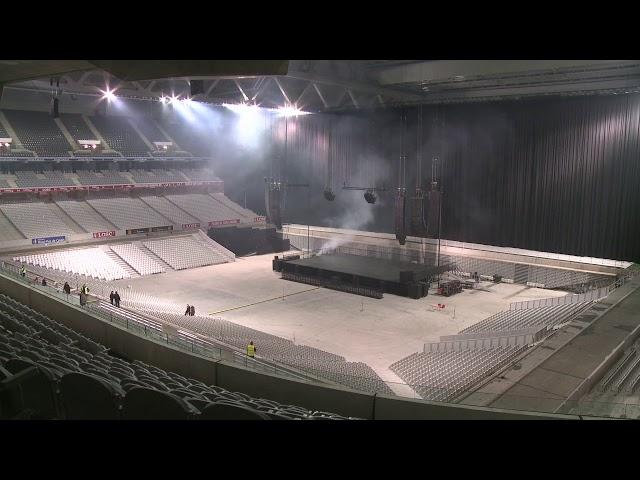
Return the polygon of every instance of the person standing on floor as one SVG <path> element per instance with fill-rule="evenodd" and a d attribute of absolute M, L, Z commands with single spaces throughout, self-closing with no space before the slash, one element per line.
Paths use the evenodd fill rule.
<path fill-rule="evenodd" d="M 115 295 L 114 296 L 114 291 L 111 291 L 110 296 L 110 302 L 113 306 L 114 305 Z"/>
<path fill-rule="evenodd" d="M 190 307 L 190 316 L 194 316 L 195 314 L 195 308 L 192 304 Z"/>
<path fill-rule="evenodd" d="M 255 355 L 257 350 L 252 340 L 250 342 L 247 347 L 247 356 L 253 358 L 255 358 Z"/>
<path fill-rule="evenodd" d="M 20 275 L 24 278 L 26 275 L 26 268 L 24 264 L 23 264 L 20 269 Z"/>
<path fill-rule="evenodd" d="M 69 295 L 71 293 L 71 289 L 69 284 L 67 283 L 69 282 L 65 282 L 63 289 L 66 294 Z"/>
<path fill-rule="evenodd" d="M 116 290 L 114 296 L 115 306 L 119 308 L 120 306 L 120 296 L 118 292 Z"/>
<path fill-rule="evenodd" d="M 45 278 L 43 276 L 41 284 L 43 286 L 47 286 L 47 283 Z"/>
<path fill-rule="evenodd" d="M 186 315 L 190 315 L 190 306 L 191 305 L 187 304 L 186 310 L 184 314 L 186 317 Z"/>

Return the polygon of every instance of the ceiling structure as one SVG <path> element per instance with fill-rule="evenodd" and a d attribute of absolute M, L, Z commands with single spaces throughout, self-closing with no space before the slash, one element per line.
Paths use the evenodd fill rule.
<path fill-rule="evenodd" d="M 314 60 L 210 60 L 206 61 L 182 60 L 130 60 L 46 61 L 0 60 L 0 82 L 8 89 L 51 91 L 60 94 L 91 95 L 100 96 L 107 89 L 122 97 L 151 100 L 173 95 L 182 98 L 190 96 L 192 80 L 202 80 L 203 92 L 191 99 L 215 103 L 255 103 L 268 108 L 289 104 L 308 111 L 332 111 L 355 110 L 403 105 L 482 101 L 549 95 L 576 95 L 630 93 L 640 91 L 640 61 L 626 60 Z"/>

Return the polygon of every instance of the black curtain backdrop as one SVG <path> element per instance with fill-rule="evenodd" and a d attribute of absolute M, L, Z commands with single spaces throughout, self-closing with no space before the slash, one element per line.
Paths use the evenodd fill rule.
<path fill-rule="evenodd" d="M 408 157 L 404 181 L 410 193 L 418 181 L 425 186 L 430 179 L 432 158 L 439 158 L 442 165 L 443 205 L 442 238 L 476 243 L 623 260 L 640 261 L 640 95 L 613 95 L 609 96 L 557 97 L 513 101 L 423 107 L 422 134 L 422 176 L 416 180 L 418 107 L 406 110 L 409 124 L 405 137 L 405 150 Z M 307 183 L 311 186 L 287 189 L 283 222 L 393 232 L 393 197 L 401 178 L 399 170 L 400 142 L 400 109 L 350 114 L 317 114 L 287 119 L 286 150 L 284 118 L 269 118 L 258 149 L 244 150 L 231 145 L 228 134 L 222 133 L 207 138 L 216 145 L 214 167 L 225 181 L 227 195 L 243 204 L 246 191 L 248 208 L 264 213 L 263 178 L 272 172 L 289 183 Z M 343 185 L 388 188 L 379 193 L 376 205 L 366 204 L 362 192 L 342 190 Z M 321 193 L 328 185 L 338 194 L 335 202 L 327 202 Z"/>

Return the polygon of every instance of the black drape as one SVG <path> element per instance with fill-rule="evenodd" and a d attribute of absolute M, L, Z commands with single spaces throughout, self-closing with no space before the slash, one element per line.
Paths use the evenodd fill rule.
<path fill-rule="evenodd" d="M 442 236 L 452 240 L 623 260 L 640 260 L 640 166 L 640 94 L 540 98 L 511 101 L 432 106 L 423 106 L 422 135 L 422 177 L 419 182 L 424 185 L 430 178 L 432 157 L 441 159 L 443 192 Z M 400 130 L 400 110 L 388 109 L 383 111 L 342 114 L 315 114 L 288 120 L 287 149 L 284 153 L 283 118 L 271 118 L 258 149 L 240 150 L 230 143 L 228 132 L 206 137 L 216 145 L 214 166 L 225 180 L 227 194 L 239 201 L 248 190 L 248 207 L 263 213 L 263 179 L 279 164 L 282 177 L 293 183 L 309 183 L 311 187 L 287 190 L 282 221 L 393 232 L 393 198 L 399 182 Z M 405 136 L 405 150 L 408 157 L 405 182 L 409 193 L 416 183 L 418 108 L 407 110 L 409 126 Z M 350 186 L 389 188 L 380 193 L 376 205 L 366 204 L 360 192 L 341 190 L 345 183 Z M 325 201 L 321 192 L 330 185 L 338 195 L 334 202 Z M 327 173 L 330 157 L 333 175 Z"/>

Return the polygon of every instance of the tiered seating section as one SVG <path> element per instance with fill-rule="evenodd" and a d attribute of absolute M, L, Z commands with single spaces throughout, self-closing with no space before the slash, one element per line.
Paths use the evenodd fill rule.
<path fill-rule="evenodd" d="M 20 256 L 14 257 L 14 261 L 69 273 L 76 275 L 83 275 L 102 280 L 110 281 L 130 277 L 129 273 L 116 263 L 100 248 L 86 248 L 84 249 L 65 250 L 46 253 Z"/>
<path fill-rule="evenodd" d="M 110 148 L 119 152 L 124 156 L 145 157 L 149 156 L 149 148 L 138 134 L 128 122 L 128 118 L 122 117 L 122 118 L 110 116 L 95 116 L 90 118 L 90 120 L 101 134 Z"/>
<path fill-rule="evenodd" d="M 168 142 L 169 140 L 160 130 L 153 119 L 136 119 L 135 122 L 136 126 L 147 139 L 151 142 Z"/>
<path fill-rule="evenodd" d="M 423 399 L 435 401 L 451 402 L 482 380 L 489 376 L 507 363 L 527 347 L 523 345 L 515 346 L 499 347 L 461 351 L 415 353 L 391 365 L 390 369 L 410 385 Z"/>
<path fill-rule="evenodd" d="M 460 334 L 522 330 L 538 326 L 545 326 L 552 328 L 558 325 L 565 323 L 577 313 L 585 308 L 589 303 L 579 303 L 518 310 L 509 310 L 500 312 L 480 322 L 462 330 Z"/>
<path fill-rule="evenodd" d="M 111 245 L 110 248 L 114 252 L 137 272 L 141 275 L 146 275 L 165 272 L 165 268 L 152 258 L 146 253 L 136 244 L 119 244 L 115 245 Z"/>
<path fill-rule="evenodd" d="M 106 198 L 98 198 L 86 199 L 88 203 L 103 216 L 120 229 L 143 228 L 171 225 L 171 222 L 163 217 L 139 199 L 131 197 L 116 197 L 105 195 Z"/>
<path fill-rule="evenodd" d="M 158 240 L 147 241 L 143 242 L 144 246 L 150 250 L 173 268 L 179 270 L 223 263 L 227 262 L 228 258 L 199 241 L 193 236 L 187 236 L 183 237 L 176 237 Z"/>
<path fill-rule="evenodd" d="M 248 221 L 253 221 L 256 215 L 255 213 L 250 210 L 246 209 L 232 201 L 222 193 L 211 193 L 210 195 L 217 201 L 223 205 L 230 210 L 235 212 L 242 218 Z"/>
<path fill-rule="evenodd" d="M 16 171 L 16 185 L 21 188 L 38 187 L 72 186 L 76 184 L 69 178 L 65 177 L 63 173 L 58 171 L 48 171 L 41 174 L 37 174 L 32 171 Z"/>
<path fill-rule="evenodd" d="M 63 235 L 69 235 L 82 232 L 75 230 L 68 225 L 68 221 L 62 218 L 63 213 L 55 204 L 35 202 L 33 203 L 22 203 L 4 204 L 0 205 L 0 209 L 18 230 L 27 238 L 32 238 Z"/>
<path fill-rule="evenodd" d="M 40 156 L 68 156 L 73 149 L 52 117 L 46 112 L 25 111 L 13 110 L 4 110 L 5 116 L 12 126 L 19 139 L 25 148 L 34 152 Z"/>
<path fill-rule="evenodd" d="M 191 216 L 164 197 L 158 196 L 140 196 L 140 199 L 152 208 L 177 225 L 199 223 L 198 219 Z"/>
<path fill-rule="evenodd" d="M 622 357 L 607 373 L 599 383 L 598 390 L 601 392 L 611 393 L 619 395 L 632 395 L 640 393 L 640 339 L 634 343 L 630 349 L 626 351 Z"/>
<path fill-rule="evenodd" d="M 2 212 L 0 212 L 0 242 L 19 240 L 23 240 L 25 237 L 20 232 Z"/>
<path fill-rule="evenodd" d="M 60 119 L 65 127 L 76 142 L 79 140 L 97 140 L 96 136 L 90 129 L 81 114 L 61 114 Z M 75 146 L 73 147 L 77 148 L 79 147 Z"/>
<path fill-rule="evenodd" d="M 183 307 L 157 301 L 145 295 L 131 299 L 127 295 L 122 304 L 131 308 L 145 312 L 178 326 L 213 338 L 242 350 L 246 348 L 248 340 L 252 340 L 256 344 L 259 357 L 306 371 L 333 382 L 359 390 L 387 394 L 394 394 L 391 390 L 369 366 L 361 362 L 347 362 L 344 357 L 308 346 L 296 344 L 289 340 L 218 318 L 198 315 L 185 317 L 181 312 Z"/>
<path fill-rule="evenodd" d="M 56 202 L 58 206 L 87 232 L 96 232 L 105 231 L 114 228 L 111 224 L 88 204 L 84 201 L 68 200 L 64 201 L 62 200 Z"/>
<path fill-rule="evenodd" d="M 135 182 L 140 184 L 149 183 L 181 182 L 185 182 L 186 181 L 185 177 L 176 172 L 167 170 L 155 169 L 150 171 L 138 170 L 131 170 L 130 173 Z"/>
<path fill-rule="evenodd" d="M 40 202 L 24 202 L 3 200 L 10 203 L 0 203 L 0 222 L 7 227 L 0 230 L 0 241 L 74 234 L 153 227 L 170 226 L 181 228 L 185 224 L 201 223 L 202 228 L 206 229 L 208 221 L 239 220 L 246 223 L 252 223 L 256 214 L 235 204 L 221 194 L 215 194 L 217 200 L 208 195 L 196 194 L 134 197 L 99 191 L 92 192 L 87 200 L 66 200 L 60 197 L 54 203 Z"/>
<path fill-rule="evenodd" d="M 592 303 L 583 302 L 518 310 L 509 310 L 500 312 L 459 332 L 459 336 L 446 336 L 437 344 L 430 344 L 428 352 L 415 353 L 392 364 L 390 368 L 425 399 L 443 401 L 452 401 L 494 372 L 504 366 L 532 344 L 548 336 L 553 329 L 567 323 Z M 475 341 L 468 338 L 483 339 L 489 338 L 497 342 Z M 522 335 L 527 331 L 532 335 Z"/>
<path fill-rule="evenodd" d="M 202 382 L 137 361 L 128 361 L 109 354 L 106 348 L 42 314 L 0 293 L 0 380 L 18 374 L 30 368 L 37 369 L 37 376 L 20 387 L 22 402 L 1 402 L 0 419 L 23 414 L 29 408 L 32 418 L 82 419 L 208 419 L 346 419 L 341 416 L 325 412 L 312 411 L 291 405 L 285 405 L 266 399 L 253 397 Z"/>
<path fill-rule="evenodd" d="M 202 194 L 182 194 L 180 195 L 164 195 L 167 199 L 203 223 L 207 223 L 211 221 L 240 219 L 241 216 L 236 212 L 208 195 Z"/>
<path fill-rule="evenodd" d="M 116 185 L 131 184 L 131 181 L 118 172 L 107 170 L 97 172 L 78 170 L 77 174 L 79 182 L 83 185 Z"/>

